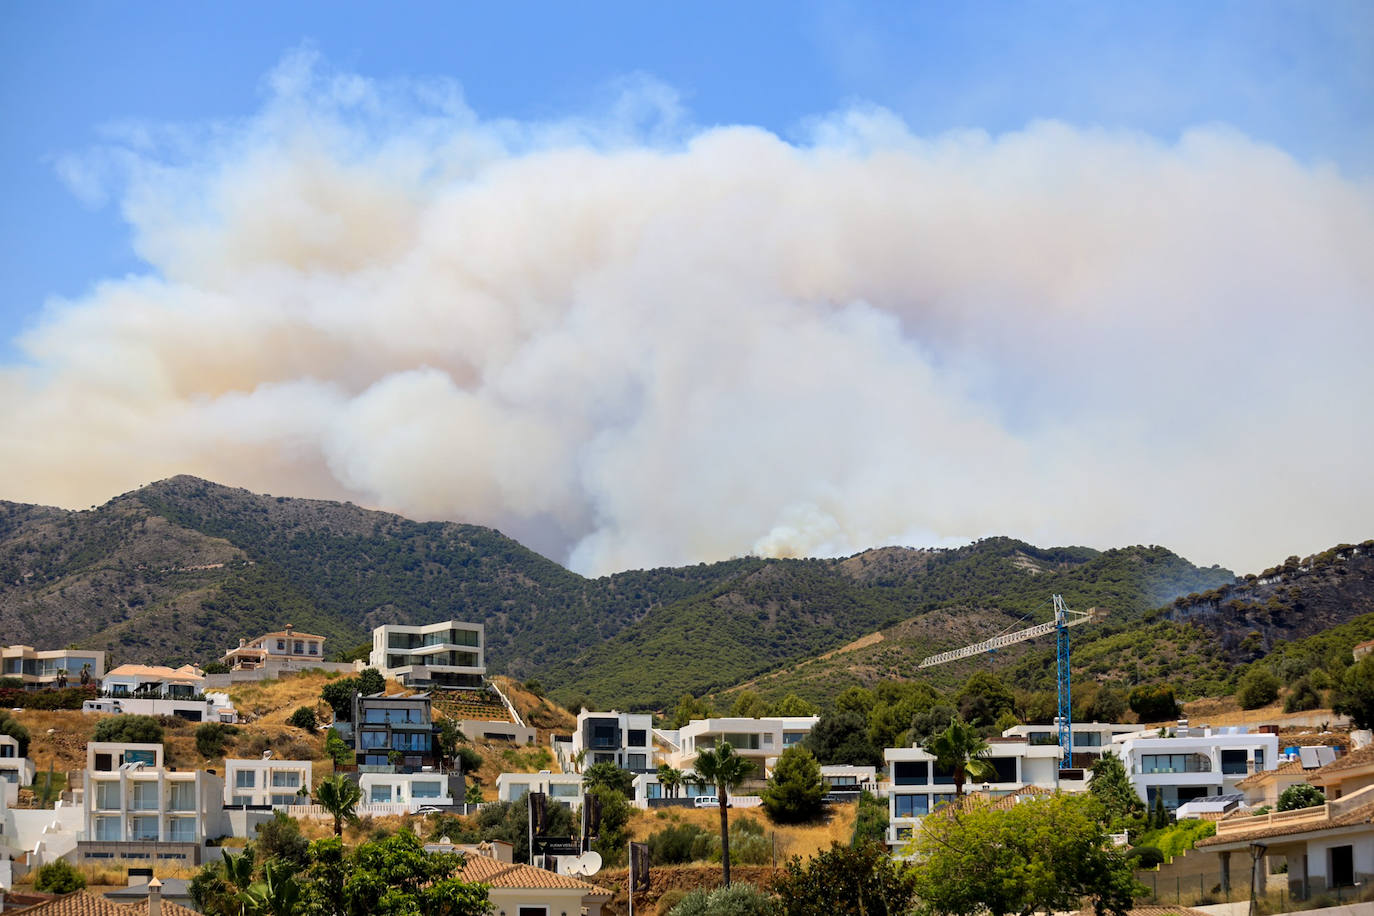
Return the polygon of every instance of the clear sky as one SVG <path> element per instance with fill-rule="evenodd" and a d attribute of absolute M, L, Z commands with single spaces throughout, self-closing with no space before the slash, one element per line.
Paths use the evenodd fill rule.
<path fill-rule="evenodd" d="M 157 478 L 185 472 L 273 493 L 347 499 L 413 516 L 490 523 L 583 572 L 699 561 L 746 553 L 837 555 L 880 544 L 935 544 L 1005 533 L 1046 544 L 1158 543 L 1245 571 L 1372 534 L 1374 425 L 1353 416 L 1352 396 L 1374 384 L 1374 4 L 1367 2 L 696 2 L 692 3 L 44 2 L 0 3 L 0 174 L 6 197 L 0 212 L 0 498 L 83 507 Z"/>

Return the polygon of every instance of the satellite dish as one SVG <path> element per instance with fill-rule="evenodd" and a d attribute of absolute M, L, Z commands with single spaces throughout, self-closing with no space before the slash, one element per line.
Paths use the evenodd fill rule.
<path fill-rule="evenodd" d="M 452 841 L 448 835 L 445 835 L 440 837 L 439 843 L 443 845 L 452 845 Z"/>
<path fill-rule="evenodd" d="M 567 874 L 588 876 L 596 874 L 602 868 L 603 862 L 601 855 L 595 851 L 589 851 L 579 856 L 570 858 L 567 864 Z"/>

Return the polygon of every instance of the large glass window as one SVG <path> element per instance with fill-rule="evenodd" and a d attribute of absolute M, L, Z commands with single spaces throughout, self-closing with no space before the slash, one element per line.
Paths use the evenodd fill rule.
<path fill-rule="evenodd" d="M 131 798 L 130 809 L 142 811 L 158 809 L 158 784 L 154 782 L 133 782 L 131 786 Z"/>
<path fill-rule="evenodd" d="M 106 842 L 116 842 L 122 840 L 119 817 L 111 816 L 95 817 L 95 840 Z"/>
<path fill-rule="evenodd" d="M 155 841 L 159 840 L 158 820 L 157 816 L 136 816 L 130 818 L 130 839 L 137 841 Z"/>
<path fill-rule="evenodd" d="M 286 794 L 274 794 L 271 798 L 271 805 L 279 807 L 285 807 L 294 805 L 300 802 L 296 795 Z"/>
<path fill-rule="evenodd" d="M 628 768 L 631 770 L 641 770 L 646 769 L 646 754 L 628 754 Z"/>
<path fill-rule="evenodd" d="M 439 798 L 442 794 L 440 781 L 417 781 L 412 783 L 411 788 L 411 794 L 412 798 Z"/>
<path fill-rule="evenodd" d="M 785 748 L 799 743 L 805 739 L 807 733 L 801 732 L 783 732 L 783 744 Z"/>
<path fill-rule="evenodd" d="M 1221 772 L 1225 775 L 1244 775 L 1247 771 L 1247 751 L 1243 749 L 1223 749 L 1221 753 Z"/>
<path fill-rule="evenodd" d="M 188 781 L 178 781 L 168 783 L 169 805 L 169 810 L 176 811 L 196 811 L 196 788 L 194 782 Z"/>
<path fill-rule="evenodd" d="M 1147 754 L 1141 756 L 1141 772 L 1145 774 L 1166 773 L 1186 773 L 1211 772 L 1211 762 L 1208 757 L 1198 754 Z"/>
<path fill-rule="evenodd" d="M 895 785 L 925 785 L 928 781 L 928 763 L 923 761 L 899 761 L 894 763 L 894 771 L 893 776 Z"/>
<path fill-rule="evenodd" d="M 580 793 L 580 786 L 575 784 L 556 784 L 549 786 L 549 793 L 551 797 L 562 799 L 576 798 Z M 650 784 L 650 788 L 655 788 L 658 784 Z"/>
<path fill-rule="evenodd" d="M 929 797 L 924 794 L 893 794 L 894 817 L 922 817 L 929 813 Z"/>
<path fill-rule="evenodd" d="M 648 746 L 647 734 L 646 730 L 640 729 L 632 729 L 628 731 L 627 746 L 636 747 L 643 747 Z"/>
<path fill-rule="evenodd" d="M 155 765 L 156 761 L 156 752 L 153 750 L 129 750 L 124 753 L 124 763 L 140 763 L 150 767 Z"/>
<path fill-rule="evenodd" d="M 191 817 L 170 817 L 168 821 L 168 839 L 172 842 L 196 842 L 195 818 Z"/>
<path fill-rule="evenodd" d="M 252 770 L 243 770 L 241 769 L 236 772 L 235 781 L 235 787 L 240 789 L 245 788 L 256 788 L 256 772 Z"/>
<path fill-rule="evenodd" d="M 392 787 L 388 784 L 375 784 L 371 787 L 370 794 L 370 803 L 389 803 L 392 799 Z"/>
<path fill-rule="evenodd" d="M 272 786 L 279 788 L 299 788 L 301 784 L 301 772 L 296 770 L 274 770 L 272 776 Z"/>
<path fill-rule="evenodd" d="M 725 733 L 724 740 L 730 744 L 737 750 L 755 750 L 760 749 L 760 736 L 756 733 Z"/>
<path fill-rule="evenodd" d="M 101 810 L 117 810 L 121 809 L 120 796 L 120 784 L 116 779 L 96 782 L 96 809 Z"/>

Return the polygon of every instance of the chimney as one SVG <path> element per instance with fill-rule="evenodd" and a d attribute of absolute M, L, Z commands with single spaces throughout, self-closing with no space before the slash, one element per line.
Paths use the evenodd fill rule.
<path fill-rule="evenodd" d="M 285 632 L 288 637 L 292 636 L 293 630 L 293 624 L 287 623 L 285 626 Z"/>
<path fill-rule="evenodd" d="M 162 916 L 162 910 L 161 891 L 162 883 L 154 877 L 148 884 L 148 916 Z"/>
<path fill-rule="evenodd" d="M 239 648 L 246 648 L 246 638 L 241 637 L 239 640 Z"/>

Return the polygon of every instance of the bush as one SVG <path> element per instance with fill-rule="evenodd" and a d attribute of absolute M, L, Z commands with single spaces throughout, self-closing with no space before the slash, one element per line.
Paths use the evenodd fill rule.
<path fill-rule="evenodd" d="M 1135 869 L 1150 869 L 1162 865 L 1165 861 L 1165 857 L 1161 850 L 1153 846 L 1137 846 L 1131 848 L 1127 854 L 1127 859 L 1135 859 Z"/>
<path fill-rule="evenodd" d="M 777 916 L 783 912 L 781 904 L 775 897 L 749 884 L 736 882 L 727 887 L 722 887 L 709 891 L 698 889 L 687 894 L 669 912 L 674 916 Z"/>
<path fill-rule="evenodd" d="M 772 819 L 779 823 L 795 823 L 818 818 L 822 809 L 822 800 L 827 790 L 821 775 L 820 767 L 812 753 L 798 744 L 784 749 L 775 767 L 773 775 L 762 794 L 763 805 Z"/>
<path fill-rule="evenodd" d="M 230 668 L 222 662 L 214 661 L 201 666 L 203 673 L 207 675 L 214 674 L 224 674 L 229 673 Z"/>
<path fill-rule="evenodd" d="M 685 890 L 678 888 L 673 888 L 664 892 L 660 897 L 656 906 L 656 911 L 657 916 L 666 916 L 686 897 L 687 893 Z"/>
<path fill-rule="evenodd" d="M 251 844 L 256 862 L 275 860 L 285 864 L 293 874 L 302 870 L 309 864 L 308 851 L 309 841 L 302 835 L 298 821 L 278 809 L 271 821 L 257 825 L 257 837 Z"/>
<path fill-rule="evenodd" d="M 335 721 L 350 721 L 352 713 L 352 702 L 354 693 L 359 691 L 359 678 L 342 678 L 326 683 L 321 692 L 321 697 L 332 709 Z"/>
<path fill-rule="evenodd" d="M 1308 678 L 1302 678 L 1295 683 L 1285 698 L 1283 708 L 1285 713 L 1301 712 L 1319 708 L 1321 704 L 1321 695 Z"/>
<path fill-rule="evenodd" d="M 239 730 L 236 726 L 217 722 L 206 722 L 197 727 L 195 731 L 195 743 L 197 751 L 201 756 L 208 759 L 223 756 L 225 751 L 225 746 L 234 734 L 238 734 Z"/>
<path fill-rule="evenodd" d="M 81 709 L 85 700 L 94 699 L 100 695 L 95 685 L 79 686 L 36 690 L 29 690 L 21 688 L 0 688 L 0 708 L 24 708 L 50 710 L 61 709 Z"/>
<path fill-rule="evenodd" d="M 34 889 L 41 893 L 66 894 L 85 888 L 86 880 L 83 874 L 64 859 L 57 859 L 40 867 L 37 872 L 34 883 Z"/>
<path fill-rule="evenodd" d="M 1278 679 L 1265 667 L 1254 666 L 1240 679 L 1236 697 L 1242 708 L 1247 710 L 1260 708 L 1268 705 L 1277 699 L 1280 686 Z"/>
<path fill-rule="evenodd" d="M 353 750 L 342 738 L 337 729 L 330 727 L 327 731 L 325 749 L 327 754 L 337 766 L 345 766 L 354 764 L 356 758 Z"/>
<path fill-rule="evenodd" d="M 1279 796 L 1276 809 L 1281 812 L 1317 806 L 1326 803 L 1326 798 L 1322 791 L 1315 786 L 1305 783 L 1300 783 L 1288 787 Z"/>
<path fill-rule="evenodd" d="M 1215 835 L 1216 829 L 1215 822 L 1199 819 L 1185 818 L 1170 825 L 1146 832 L 1139 837 L 1136 843 L 1137 847 L 1155 847 L 1168 861 L 1193 848 L 1198 841 Z"/>
<path fill-rule="evenodd" d="M 163 728 L 155 718 L 149 716 L 124 714 L 102 719 L 97 724 L 92 741 L 100 742 L 139 743 L 162 743 L 164 735 Z"/>
<path fill-rule="evenodd" d="M 0 710 L 0 733 L 15 738 L 18 743 L 18 756 L 23 757 L 27 756 L 30 740 L 30 734 L 27 728 L 16 719 L 10 716 L 7 710 Z"/>
<path fill-rule="evenodd" d="M 385 679 L 376 668 L 369 667 L 360 672 L 357 678 L 357 683 L 360 694 L 367 696 L 384 692 L 386 688 Z"/>
<path fill-rule="evenodd" d="M 647 840 L 651 864 L 662 865 L 684 864 L 694 861 L 693 854 L 694 845 L 700 836 L 711 837 L 711 832 L 689 823 L 683 823 L 669 826 L 650 835 Z"/>
<path fill-rule="evenodd" d="M 1128 699 L 1129 706 L 1136 714 L 1140 722 L 1155 722 L 1176 718 L 1179 710 L 1172 687 L 1165 685 L 1150 685 L 1142 684 L 1132 689 Z"/>
<path fill-rule="evenodd" d="M 461 773 L 475 773 L 483 765 L 483 759 L 480 753 L 468 745 L 460 745 L 456 748 L 455 755 L 459 760 L 461 765 Z"/>
<path fill-rule="evenodd" d="M 287 724 L 307 731 L 313 733 L 317 728 L 318 724 L 314 710 L 308 707 L 299 707 L 287 720 Z"/>

